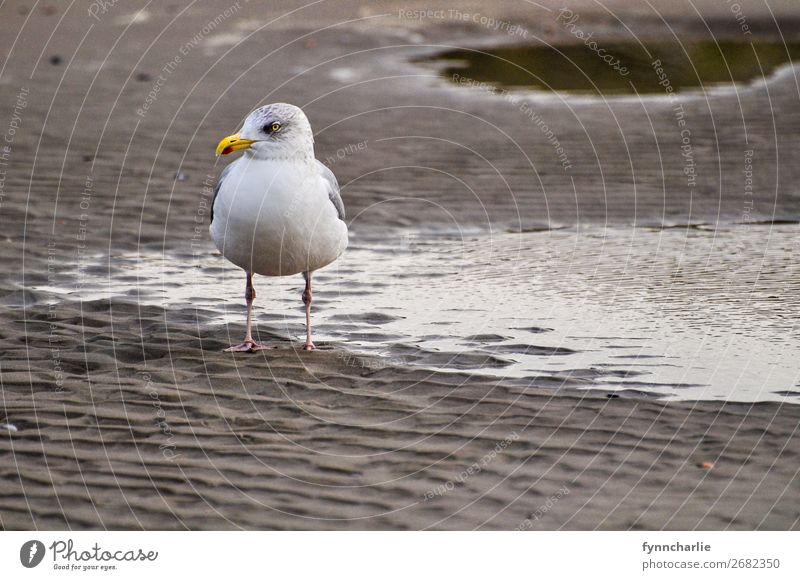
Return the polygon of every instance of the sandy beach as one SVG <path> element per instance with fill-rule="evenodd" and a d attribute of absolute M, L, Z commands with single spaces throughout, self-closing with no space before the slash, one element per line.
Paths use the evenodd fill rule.
<path fill-rule="evenodd" d="M 169 5 L 76 3 L 71 9 L 9 2 L 1 10 L 0 147 L 0 318 L 0 448 L 7 460 L 0 470 L 0 527 L 9 530 L 113 529 L 800 530 L 800 409 L 798 233 L 798 85 L 795 67 L 780 66 L 746 82 L 662 94 L 594 96 L 513 88 L 505 94 L 501 80 L 458 82 L 438 57 L 447 51 L 525 45 L 575 46 L 579 39 L 556 16 L 566 6 L 600 43 L 675 41 L 800 42 L 800 12 L 788 1 L 742 1 L 739 16 L 724 2 L 627 2 L 453 3 L 328 1 L 311 6 L 279 1 L 269 8 L 243 1 Z M 317 156 L 338 175 L 352 242 L 342 260 L 320 272 L 314 306 L 318 351 L 302 352 L 302 279 L 257 279 L 256 329 L 278 348 L 245 356 L 221 352 L 244 333 L 243 275 L 220 257 L 208 236 L 208 212 L 215 179 L 227 160 L 214 158 L 214 148 L 254 107 L 279 100 L 302 106 L 314 127 Z"/>

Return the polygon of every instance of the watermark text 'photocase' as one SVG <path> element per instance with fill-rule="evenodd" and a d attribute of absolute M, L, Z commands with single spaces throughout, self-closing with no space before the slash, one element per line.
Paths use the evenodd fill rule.
<path fill-rule="evenodd" d="M 575 13 L 570 9 L 565 7 L 561 8 L 556 18 L 556 22 L 560 23 L 569 32 L 578 39 L 583 41 L 584 45 L 597 54 L 599 58 L 605 62 L 622 76 L 626 76 L 631 73 L 626 67 L 622 65 L 620 59 L 611 54 L 604 48 L 599 45 L 597 41 L 593 39 L 594 32 L 586 33 L 576 25 L 581 16 Z"/>

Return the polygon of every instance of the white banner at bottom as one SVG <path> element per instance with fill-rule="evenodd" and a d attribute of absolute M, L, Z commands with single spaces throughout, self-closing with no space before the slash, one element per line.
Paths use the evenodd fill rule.
<path fill-rule="evenodd" d="M 788 532 L 321 532 L 4 532 L 0 537 L 0 569 L 6 578 L 96 578 L 121 579 L 193 577 L 198 578 L 282 578 L 412 579 L 442 578 L 472 579 L 586 575 L 585 577 L 642 578 L 764 578 L 769 579 L 800 578 L 798 533 Z"/>

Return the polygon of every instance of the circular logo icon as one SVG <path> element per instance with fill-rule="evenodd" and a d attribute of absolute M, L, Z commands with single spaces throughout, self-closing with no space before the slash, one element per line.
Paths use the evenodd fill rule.
<path fill-rule="evenodd" d="M 43 543 L 37 540 L 30 540 L 23 544 L 20 550 L 20 560 L 23 566 L 27 568 L 33 568 L 40 564 L 45 555 L 45 547 Z"/>

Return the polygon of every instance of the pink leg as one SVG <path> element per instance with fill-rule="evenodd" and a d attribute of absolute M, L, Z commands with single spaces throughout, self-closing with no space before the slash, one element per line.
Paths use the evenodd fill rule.
<path fill-rule="evenodd" d="M 243 342 L 225 349 L 225 352 L 254 352 L 274 348 L 270 346 L 258 343 L 253 340 L 251 332 L 252 320 L 252 307 L 256 294 L 252 282 L 252 276 L 248 271 L 247 276 L 245 298 L 246 298 L 247 310 L 246 335 Z"/>
<path fill-rule="evenodd" d="M 303 349 L 308 351 L 313 350 L 316 348 L 312 341 L 311 324 L 310 312 L 312 300 L 311 279 L 311 272 L 309 272 L 304 274 L 306 285 L 302 296 L 303 302 L 305 306 L 307 335 L 305 344 Z"/>

